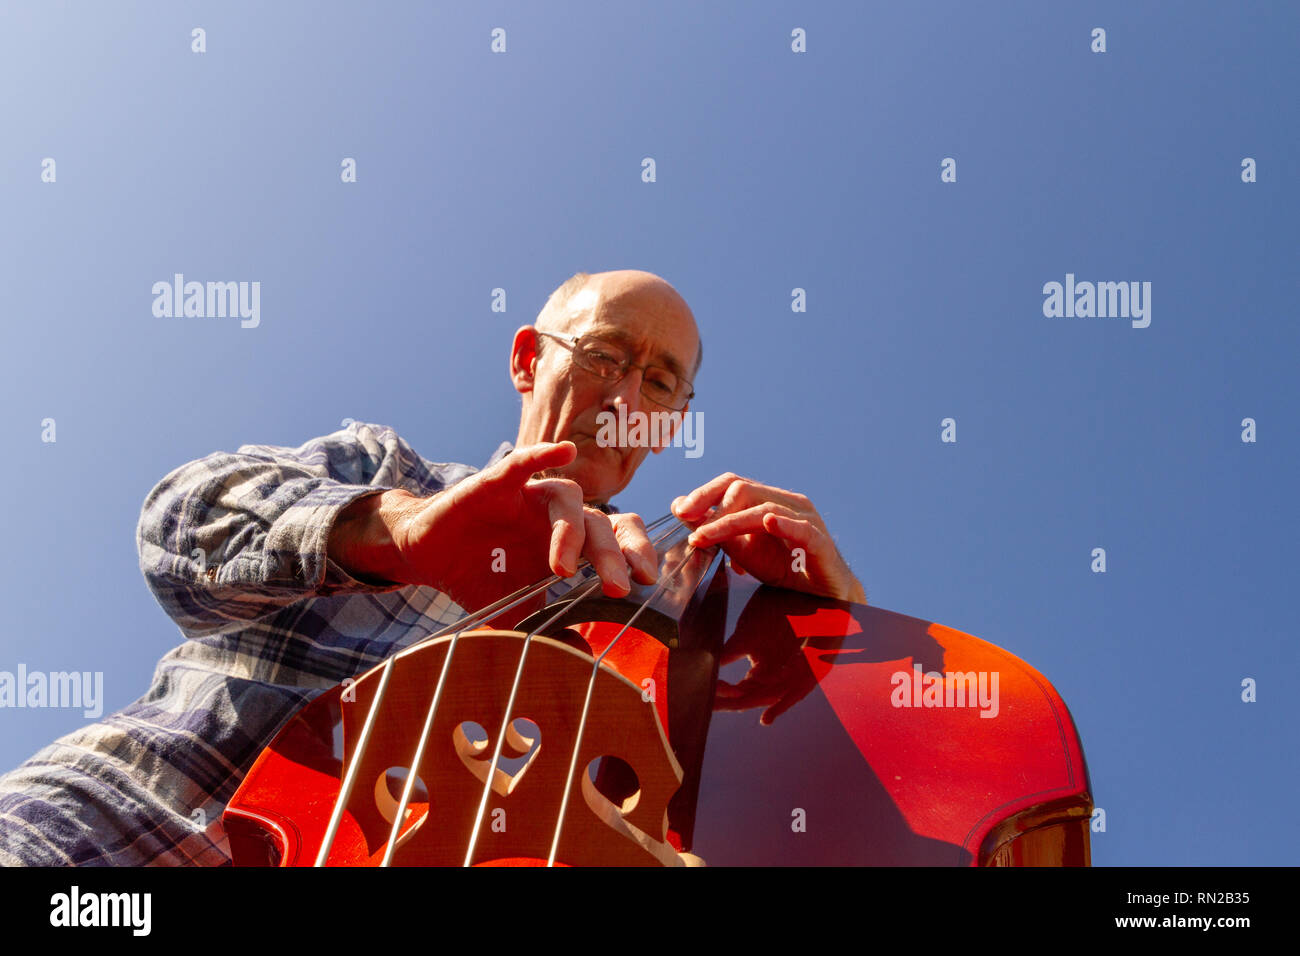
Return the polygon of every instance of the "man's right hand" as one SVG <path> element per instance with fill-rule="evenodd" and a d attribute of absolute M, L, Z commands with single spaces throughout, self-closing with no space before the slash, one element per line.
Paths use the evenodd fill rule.
<path fill-rule="evenodd" d="M 329 539 L 329 556 L 356 578 L 380 578 L 402 584 L 427 584 L 447 593 L 461 606 L 471 611 L 552 573 L 568 578 L 584 557 L 601 577 L 606 595 L 623 596 L 630 590 L 629 571 L 641 583 L 654 583 L 657 560 L 639 517 L 632 515 L 607 516 L 598 509 L 584 506 L 581 486 L 563 478 L 534 478 L 536 474 L 572 463 L 577 453 L 572 442 L 539 444 L 516 449 L 501 462 L 427 499 L 398 490 L 357 500 L 340 514 Z"/>

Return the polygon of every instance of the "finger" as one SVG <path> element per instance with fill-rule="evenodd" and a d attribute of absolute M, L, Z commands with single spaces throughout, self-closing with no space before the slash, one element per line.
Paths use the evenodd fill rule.
<path fill-rule="evenodd" d="M 732 472 L 720 475 L 686 495 L 679 497 L 672 502 L 671 509 L 678 518 L 685 521 L 696 521 L 704 517 L 710 507 L 720 504 L 730 485 L 734 482 L 742 480 Z"/>
<path fill-rule="evenodd" d="M 688 540 L 691 545 L 698 548 L 706 548 L 723 541 L 745 534 L 769 533 L 764 525 L 764 518 L 770 514 L 777 514 L 792 518 L 797 516 L 789 507 L 773 502 L 766 502 L 736 513 L 725 515 L 698 527 L 693 531 Z"/>
<path fill-rule="evenodd" d="M 608 517 L 597 509 L 584 509 L 586 536 L 583 553 L 603 582 L 603 591 L 607 596 L 620 597 L 627 595 L 631 589 L 628 573 L 628 565 Z"/>
<path fill-rule="evenodd" d="M 520 448 L 513 451 L 496 466 L 502 470 L 494 478 L 503 484 L 521 487 L 538 473 L 572 463 L 577 455 L 576 444 L 567 441 L 558 443 L 541 443 Z"/>
<path fill-rule="evenodd" d="M 658 578 L 658 556 L 647 534 L 644 523 L 638 514 L 629 513 L 610 516 L 610 520 L 614 527 L 615 534 L 636 580 L 643 584 L 654 584 Z"/>
<path fill-rule="evenodd" d="M 723 645 L 719 657 L 719 666 L 724 667 L 733 662 L 746 658 L 750 658 L 752 670 L 752 659 L 750 655 L 750 645 L 756 641 L 742 635 L 734 637 Z"/>
<path fill-rule="evenodd" d="M 766 709 L 760 718 L 760 725 L 769 726 L 782 714 L 805 696 L 796 692 L 790 692 Z"/>
<path fill-rule="evenodd" d="M 732 473 L 725 473 L 691 492 L 674 500 L 670 508 L 678 518 L 684 521 L 696 521 L 704 519 L 710 507 L 718 507 L 724 512 L 734 512 L 765 501 L 776 502 L 796 511 L 811 509 L 811 502 L 803 495 L 743 478 Z"/>
<path fill-rule="evenodd" d="M 715 686 L 715 697 L 722 699 L 735 699 L 743 694 L 740 688 L 721 679 L 717 679 Z"/>
<path fill-rule="evenodd" d="M 566 578 L 576 573 L 586 536 L 586 524 L 580 488 L 575 483 L 560 479 L 545 479 L 534 483 L 533 488 L 540 487 L 545 497 L 551 529 L 550 547 L 548 557 L 549 564 L 553 573 Z"/>
<path fill-rule="evenodd" d="M 769 512 L 763 519 L 763 526 L 766 531 L 782 540 L 787 547 L 802 547 L 810 551 L 816 543 L 821 531 L 809 521 Z"/>
<path fill-rule="evenodd" d="M 713 706 L 714 711 L 744 711 L 755 707 L 771 705 L 778 698 L 770 688 L 759 686 L 745 686 L 743 680 L 740 685 L 730 686 L 719 680 L 716 685 Z"/>

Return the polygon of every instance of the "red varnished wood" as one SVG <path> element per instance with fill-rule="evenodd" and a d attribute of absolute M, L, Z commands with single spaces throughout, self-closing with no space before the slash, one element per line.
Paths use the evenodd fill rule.
<path fill-rule="evenodd" d="M 992 644 L 942 625 L 880 609 L 763 588 L 744 594 L 732 588 L 732 603 L 744 603 L 722 655 L 741 694 L 721 696 L 709 731 L 692 851 L 714 864 L 893 865 L 977 865 L 991 863 L 997 848 L 1020 833 L 1016 820 L 1036 827 L 1085 821 L 1081 838 L 1056 864 L 1087 864 L 1087 826 L 1092 805 L 1082 747 L 1067 708 L 1050 683 L 1028 664 Z M 983 718 L 979 706 L 901 706 L 895 675 L 911 676 L 915 663 L 926 673 L 954 674 L 998 675 L 997 714 Z M 769 725 L 760 721 L 763 706 L 789 704 Z"/>
<path fill-rule="evenodd" d="M 498 734 L 524 642 L 522 634 L 481 630 L 462 636 L 448 672 L 446 688 L 418 772 L 431 797 L 411 805 L 393 860 L 398 865 L 458 865 L 465 859 L 476 819 L 481 819 L 473 862 L 546 858 L 560 816 L 564 821 L 557 860 L 587 865 L 688 865 L 666 838 L 667 803 L 681 783 L 681 771 L 669 750 L 656 710 L 637 687 L 607 667 L 596 671 L 589 717 L 578 735 L 587 683 L 593 672 L 592 656 L 544 636 L 533 639 L 511 718 L 531 720 L 540 730 L 532 740 L 515 739 L 504 749 L 504 757 L 527 757 L 520 766 L 497 770 L 482 816 L 477 817 L 495 742 L 464 734 L 462 724 L 469 721 Z M 345 692 L 331 693 L 296 717 L 255 764 L 226 811 L 227 826 L 238 832 L 237 852 L 243 857 L 257 829 L 269 834 L 279 865 L 309 865 L 317 858 L 341 784 L 341 766 L 359 765 L 358 777 L 327 861 L 332 865 L 377 865 L 383 858 L 394 813 L 381 808 L 378 797 L 395 793 L 386 783 L 390 768 L 409 768 L 452 638 L 443 638 L 399 654 L 393 661 L 388 687 L 376 710 L 376 732 L 362 754 L 357 747 L 384 670 L 371 670 Z M 636 774 L 635 792 L 612 802 L 591 785 L 584 770 L 596 757 L 615 757 Z M 568 802 L 562 802 L 575 745 L 580 749 Z"/>
<path fill-rule="evenodd" d="M 1091 799 L 1083 751 L 1067 708 L 1048 680 L 1026 663 L 988 642 L 935 623 L 875 608 L 768 588 L 723 573 L 683 619 L 680 645 L 671 651 L 644 633 L 628 630 L 606 661 L 649 697 L 684 775 L 669 807 L 667 840 L 714 865 L 1087 865 Z M 225 817 L 238 863 L 303 862 L 305 848 L 317 846 L 339 785 L 338 694 L 315 701 L 291 722 L 251 770 Z M 983 674 L 986 691 L 997 674 L 996 716 L 990 706 L 925 706 L 901 706 L 900 674 L 910 691 L 914 667 L 945 675 L 944 688 L 956 687 L 955 674 Z M 373 822 L 348 815 L 331 862 L 376 863 Z M 570 625 L 560 639 L 601 652 L 622 626 L 597 621 Z M 632 787 L 614 768 L 598 777 L 597 786 L 617 803 Z M 430 780 L 430 791 L 447 793 L 447 781 Z M 286 794 L 296 809 L 285 811 Z"/>

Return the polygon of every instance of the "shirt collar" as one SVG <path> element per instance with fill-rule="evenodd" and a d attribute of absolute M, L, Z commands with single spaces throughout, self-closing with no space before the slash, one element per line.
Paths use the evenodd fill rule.
<path fill-rule="evenodd" d="M 484 467 L 489 468 L 493 466 L 505 458 L 514 448 L 513 443 L 508 441 L 501 443 Z"/>

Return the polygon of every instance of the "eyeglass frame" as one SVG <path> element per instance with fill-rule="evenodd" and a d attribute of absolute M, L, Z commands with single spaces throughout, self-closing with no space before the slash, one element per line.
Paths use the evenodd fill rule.
<path fill-rule="evenodd" d="M 645 372 L 652 368 L 657 368 L 672 375 L 686 385 L 689 390 L 680 408 L 671 408 L 645 392 L 647 381 L 643 373 L 640 392 L 643 396 L 655 404 L 671 411 L 682 411 L 689 402 L 695 398 L 694 382 L 662 365 L 634 365 L 629 361 L 623 364 L 623 370 L 617 378 L 606 378 L 577 360 L 577 345 L 585 338 L 627 352 L 626 347 L 590 333 L 579 335 L 572 333 L 556 333 L 540 329 L 533 328 L 538 335 L 551 337 L 569 345 L 575 356 L 575 364 L 580 368 L 611 384 L 616 384 L 623 381 L 629 372 L 635 369 Z"/>

